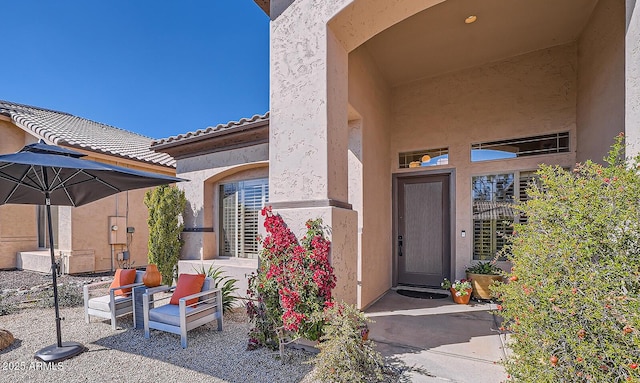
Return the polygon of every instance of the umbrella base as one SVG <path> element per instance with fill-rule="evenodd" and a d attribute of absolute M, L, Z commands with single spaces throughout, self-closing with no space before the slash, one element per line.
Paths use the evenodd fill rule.
<path fill-rule="evenodd" d="M 44 362 L 57 362 L 65 360 L 73 357 L 85 351 L 86 349 L 82 344 L 74 342 L 63 342 L 62 347 L 58 347 L 57 344 L 52 345 L 44 348 L 36 352 L 34 357 Z"/>

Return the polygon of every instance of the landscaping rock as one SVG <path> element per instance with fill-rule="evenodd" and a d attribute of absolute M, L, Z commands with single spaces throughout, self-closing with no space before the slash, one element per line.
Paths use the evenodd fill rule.
<path fill-rule="evenodd" d="M 13 343 L 15 339 L 13 335 L 10 332 L 6 330 L 0 329 L 0 350 L 2 350 L 8 347 Z"/>

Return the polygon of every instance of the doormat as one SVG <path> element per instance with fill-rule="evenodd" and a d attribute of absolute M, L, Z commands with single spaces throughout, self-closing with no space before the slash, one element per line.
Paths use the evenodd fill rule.
<path fill-rule="evenodd" d="M 403 290 L 396 290 L 396 292 L 401 295 L 414 298 L 427 299 L 442 299 L 450 296 L 447 294 L 437 293 L 425 291 Z"/>

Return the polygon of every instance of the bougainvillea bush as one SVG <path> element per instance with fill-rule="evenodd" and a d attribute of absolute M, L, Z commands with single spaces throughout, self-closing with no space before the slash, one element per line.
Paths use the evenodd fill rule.
<path fill-rule="evenodd" d="M 281 328 L 298 336 L 317 341 L 322 334 L 322 328 L 325 323 L 321 315 L 317 315 L 333 305 L 332 290 L 337 282 L 329 260 L 330 243 L 325 237 L 321 219 L 306 221 L 307 233 L 299 242 L 294 234 L 286 225 L 281 216 L 273 213 L 270 207 L 265 207 L 261 212 L 265 219 L 264 225 L 268 234 L 262 241 L 262 249 L 260 253 L 260 266 L 258 272 L 250 277 L 248 294 L 251 299 L 247 305 L 248 317 L 254 326 L 250 332 L 249 347 L 253 348 L 263 346 L 274 348 L 278 346 L 277 328 Z"/>
<path fill-rule="evenodd" d="M 541 166 L 538 172 L 539 182 L 529 189 L 529 200 L 521 206 L 528 219 L 528 223 L 516 225 L 509 249 L 509 260 L 514 264 L 507 282 L 494 289 L 502 301 L 498 313 L 505 318 L 505 327 L 512 332 L 509 345 L 513 356 L 505 363 L 509 381 L 528 382 L 640 382 L 640 303 L 640 192 L 639 159 L 624 161 L 624 137 L 619 134 L 603 166 L 588 161 L 569 171 L 550 166 Z"/>

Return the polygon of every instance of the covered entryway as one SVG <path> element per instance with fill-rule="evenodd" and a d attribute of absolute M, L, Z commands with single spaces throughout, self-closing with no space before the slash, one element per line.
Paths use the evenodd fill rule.
<path fill-rule="evenodd" d="M 586 159 L 601 160 L 617 132 L 626 131 L 628 136 L 638 136 L 625 119 L 632 116 L 623 107 L 633 93 L 624 91 L 630 80 L 625 52 L 635 46 L 636 21 L 626 33 L 625 15 L 637 5 L 625 9 L 624 2 L 590 0 L 583 2 L 531 1 L 516 4 L 497 0 L 474 2 L 459 0 L 340 0 L 324 2 L 309 0 L 272 2 L 271 47 L 269 153 L 269 201 L 296 231 L 303 231 L 305 220 L 319 216 L 332 228 L 333 263 L 338 275 L 336 296 L 364 307 L 376 301 L 391 287 L 400 283 L 424 286 L 440 284 L 442 277 L 463 278 L 466 266 L 493 257 L 506 230 L 473 213 L 480 200 L 473 195 L 473 180 L 528 174 L 542 163 L 568 167 Z M 416 202 L 437 188 L 432 183 L 397 184 L 400 178 L 429 175 L 450 172 L 449 216 L 439 216 Z M 477 159 L 472 152 L 496 147 L 511 153 L 511 158 Z M 540 143 L 553 136 L 567 138 L 568 144 L 547 148 Z M 432 151 L 447 155 L 446 161 L 417 161 Z M 519 150 L 520 142 L 538 142 L 536 151 Z M 403 238 L 403 256 L 398 253 L 400 234 Z M 355 140 L 358 156 L 348 154 Z M 356 173 L 347 163 L 356 156 Z M 402 190 L 403 203 L 394 191 Z M 441 253 L 441 259 L 426 252 Z"/>
<path fill-rule="evenodd" d="M 395 204 L 397 220 L 397 247 L 396 251 L 397 267 L 397 284 L 424 286 L 439 286 L 444 278 L 449 278 L 451 262 L 450 229 L 450 174 L 437 174 L 435 175 L 406 176 L 396 177 L 396 200 Z"/>

